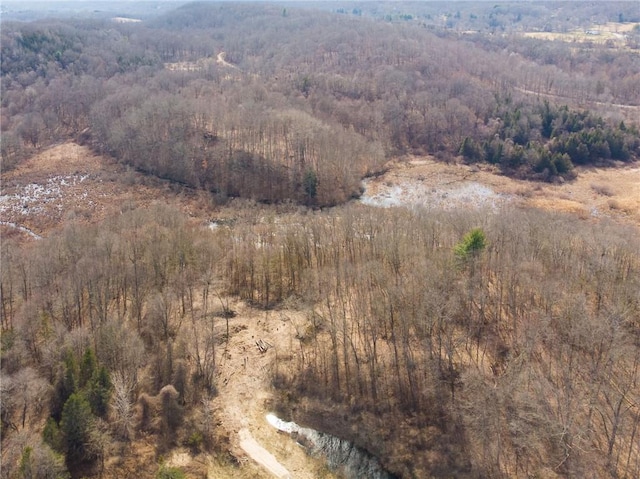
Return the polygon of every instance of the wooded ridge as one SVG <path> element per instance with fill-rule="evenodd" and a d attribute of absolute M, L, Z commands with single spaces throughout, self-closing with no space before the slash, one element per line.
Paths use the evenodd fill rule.
<path fill-rule="evenodd" d="M 424 154 L 435 177 L 446 167 L 504 175 L 551 187 L 572 182 L 587 168 L 632 168 L 640 155 L 640 15 L 634 2 L 483 3 L 471 2 L 253 4 L 204 2 L 185 4 L 168 13 L 107 17 L 104 12 L 86 12 L 80 17 L 1 22 L 2 202 L 35 215 L 52 194 L 42 187 L 34 198 L 6 197 L 6 178 L 36 189 L 54 173 L 78 194 L 68 201 L 114 203 L 94 215 L 89 208 L 60 213 L 61 225 L 39 229 L 2 217 L 1 260 L 0 284 L 2 478 L 156 477 L 260 477 L 261 470 L 243 460 L 242 437 L 293 465 L 302 478 L 342 475 L 301 454 L 293 441 L 254 423 L 270 412 L 352 443 L 397 477 L 474 478 L 640 477 L 640 233 L 624 211 L 637 203 L 616 203 L 609 185 L 594 182 L 588 192 L 621 211 L 619 216 L 575 215 L 538 210 L 506 201 L 492 207 L 460 205 L 380 208 L 354 201 L 364 193 L 363 181 Z M 145 191 L 128 202 L 117 188 L 81 191 L 89 160 L 94 181 Z M 38 163 L 55 144 L 57 159 L 38 175 Z"/>

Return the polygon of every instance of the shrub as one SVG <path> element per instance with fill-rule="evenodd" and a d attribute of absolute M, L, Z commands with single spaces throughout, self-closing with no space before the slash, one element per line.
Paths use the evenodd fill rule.
<path fill-rule="evenodd" d="M 460 260 L 465 260 L 471 257 L 476 257 L 486 246 L 486 238 L 485 234 L 481 228 L 475 228 L 465 235 L 462 240 L 454 248 L 454 253 Z"/>
<path fill-rule="evenodd" d="M 195 431 L 187 438 L 187 445 L 194 454 L 200 451 L 203 443 L 203 434 L 199 431 Z"/>
<path fill-rule="evenodd" d="M 185 473 L 178 468 L 173 467 L 169 467 L 162 465 L 156 475 L 156 479 L 186 479 Z"/>

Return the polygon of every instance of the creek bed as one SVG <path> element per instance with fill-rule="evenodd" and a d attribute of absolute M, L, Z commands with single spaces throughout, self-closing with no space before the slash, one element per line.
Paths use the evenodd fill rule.
<path fill-rule="evenodd" d="M 312 455 L 324 457 L 327 461 L 329 468 L 342 474 L 349 479 L 363 478 L 374 479 L 392 479 L 396 477 L 385 470 L 373 455 L 349 442 L 332 435 L 301 426 L 293 422 L 284 421 L 273 414 L 267 414 L 266 418 L 269 423 L 278 430 L 288 434 L 293 438 Z"/>

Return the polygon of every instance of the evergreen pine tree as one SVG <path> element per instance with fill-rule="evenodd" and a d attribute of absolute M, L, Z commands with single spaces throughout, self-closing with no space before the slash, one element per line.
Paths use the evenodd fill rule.
<path fill-rule="evenodd" d="M 64 449 L 66 454 L 67 462 L 73 464 L 89 459 L 87 448 L 90 430 L 93 420 L 90 404 L 84 396 L 80 393 L 74 393 L 69 397 L 64 406 L 60 423 L 60 428 L 63 438 Z"/>
<path fill-rule="evenodd" d="M 82 359 L 80 367 L 79 376 L 79 387 L 84 388 L 89 382 L 97 371 L 97 360 L 92 348 L 87 348 L 84 353 Z"/>
<path fill-rule="evenodd" d="M 109 373 L 105 367 L 99 367 L 94 373 L 87 387 L 87 394 L 91 408 L 91 410 L 96 416 L 104 418 L 106 415 L 108 410 L 108 406 L 113 387 Z"/>
<path fill-rule="evenodd" d="M 54 393 L 51 404 L 51 415 L 56 421 L 60 420 L 64 405 L 70 396 L 78 390 L 78 366 L 72 351 L 67 348 L 63 361 L 63 365 L 56 381 Z"/>

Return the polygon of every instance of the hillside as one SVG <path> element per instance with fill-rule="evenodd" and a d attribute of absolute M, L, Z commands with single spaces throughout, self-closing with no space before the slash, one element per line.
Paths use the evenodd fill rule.
<path fill-rule="evenodd" d="M 209 308 L 219 311 L 222 306 L 234 311 L 234 317 L 230 320 L 231 341 L 228 345 L 225 340 L 226 326 L 223 316 L 216 321 L 216 335 L 219 339 L 215 373 L 216 395 L 210 407 L 216 414 L 216 433 L 225 451 L 228 448 L 234 458 L 247 457 L 240 446 L 240 430 L 250 430 L 279 460 L 292 473 L 296 470 L 296 477 L 304 477 L 301 474 L 309 474 L 309 477 L 319 477 L 321 466 L 311 462 L 303 456 L 299 457 L 302 451 L 295 448 L 295 443 L 288 438 L 277 434 L 276 431 L 268 426 L 264 417 L 270 411 L 283 410 L 287 414 L 293 414 L 288 409 L 286 397 L 292 393 L 287 393 L 285 397 L 275 391 L 271 385 L 271 374 L 293 374 L 297 368 L 292 366 L 302 358 L 295 359 L 299 347 L 294 345 L 300 341 L 307 342 L 308 321 L 329 320 L 320 312 L 328 305 L 321 300 L 316 307 L 317 320 L 309 316 L 308 305 L 322 298 L 312 299 L 311 297 L 302 301 L 284 300 L 291 290 L 295 295 L 302 294 L 307 297 L 305 290 L 290 283 L 297 277 L 293 271 L 293 276 L 282 276 L 276 262 L 272 267 L 274 268 L 272 280 L 276 282 L 271 286 L 261 280 L 256 284 L 257 289 L 254 292 L 246 289 L 249 284 L 237 275 L 242 269 L 247 260 L 256 265 L 264 265 L 264 259 L 250 259 L 255 254 L 262 255 L 262 249 L 251 249 L 234 252 L 228 249 L 230 256 L 225 255 L 225 264 L 218 274 L 219 292 L 224 294 L 220 299 L 212 298 Z M 102 236 L 110 230 L 107 237 L 117 238 L 112 235 L 119 230 L 113 230 L 113 214 L 138 217 L 133 224 L 137 224 L 145 216 L 148 226 L 138 225 L 139 231 L 145 231 L 158 219 L 164 223 L 168 220 L 166 214 L 183 216 L 191 226 L 187 228 L 193 232 L 187 237 L 187 247 L 193 240 L 196 248 L 198 243 L 197 235 L 211 236 L 211 239 L 218 238 L 212 245 L 220 244 L 215 247 L 225 249 L 222 245 L 231 230 L 242 237 L 254 237 L 268 239 L 273 234 L 277 234 L 266 245 L 274 241 L 286 241 L 287 243 L 298 236 L 296 230 L 302 229 L 313 231 L 317 228 L 321 230 L 313 233 L 319 238 L 336 238 L 329 243 L 337 246 L 346 240 L 336 235 L 340 230 L 328 234 L 322 232 L 327 226 L 322 216 L 301 216 L 292 209 L 277 212 L 271 208 L 246 209 L 248 208 L 235 206 L 212 208 L 210 202 L 201 202 L 205 198 L 202 195 L 193 197 L 167 187 L 163 182 L 154 186 L 141 186 L 146 178 L 136 173 L 118 174 L 110 170 L 113 167 L 112 161 L 92 154 L 86 148 L 65 144 L 44 152 L 24 164 L 24 167 L 14 170 L 7 175 L 7 179 L 3 178 L 3 184 L 11 184 L 11 195 L 24 191 L 29 184 L 33 190 L 39 190 L 35 185 L 46 185 L 51 183 L 51 178 L 69 178 L 78 174 L 81 178 L 92 174 L 97 175 L 100 171 L 109 173 L 111 180 L 108 184 L 108 193 L 95 184 L 89 189 L 79 191 L 75 188 L 62 189 L 57 198 L 50 194 L 51 202 L 44 205 L 50 208 L 41 217 L 43 210 L 34 211 L 30 217 L 23 213 L 21 217 L 12 217 L 12 210 L 3 209 L 3 216 L 13 220 L 21 219 L 33 229 L 39 225 L 38 233 L 51 237 L 34 243 L 33 239 L 15 237 L 23 246 L 12 246 L 13 242 L 3 234 L 3 245 L 5 257 L 11 258 L 12 268 L 4 268 L 3 271 L 10 276 L 4 276 L 3 288 L 11 285 L 13 267 L 25 264 L 15 254 L 29 254 L 29 270 L 36 274 L 36 271 L 32 269 L 40 264 L 34 258 L 38 258 L 39 247 L 46 242 L 49 246 L 42 246 L 51 253 L 53 244 L 57 250 L 70 240 L 77 244 L 77 240 L 68 236 L 68 233 L 45 221 L 60 208 L 58 205 L 75 205 L 76 208 L 84 204 L 93 205 L 93 208 L 81 216 L 66 219 L 74 225 L 74 236 L 87 235 L 98 239 L 97 232 Z M 518 222 L 524 221 L 523 213 L 512 212 L 513 205 L 537 204 L 543 197 L 553 198 L 553 195 L 569 194 L 567 188 L 571 188 L 574 195 L 569 211 L 577 215 L 572 218 L 556 218 L 552 216 L 539 216 L 534 220 L 544 231 L 546 221 L 571 229 L 567 232 L 573 239 L 575 226 L 572 227 L 571 223 L 577 221 L 583 224 L 578 226 L 578 230 L 590 230 L 589 236 L 603 228 L 603 215 L 597 216 L 591 214 L 593 202 L 604 195 L 594 190 L 592 184 L 586 181 L 593 181 L 594 184 L 607 185 L 611 188 L 615 185 L 620 189 L 621 185 L 618 180 L 626 175 L 638 174 L 636 170 L 612 170 L 586 172 L 585 175 L 593 175 L 587 179 L 582 187 L 578 184 L 549 186 L 550 191 L 534 191 L 532 194 L 518 193 L 518 188 L 523 188 L 523 185 L 493 174 L 481 171 L 472 171 L 462 166 L 445 166 L 431 160 L 413 160 L 412 163 L 392 167 L 386 175 L 379 178 L 374 183 L 369 182 L 363 201 L 384 197 L 383 189 L 395 186 L 400 187 L 400 193 L 393 197 L 400 204 L 406 202 L 409 205 L 415 205 L 421 202 L 430 208 L 435 218 L 455 218 L 455 224 L 464 224 L 470 220 L 472 225 L 478 220 L 471 211 L 476 208 L 479 213 L 488 214 L 480 224 L 484 224 L 488 221 L 500 221 L 498 218 L 506 214 L 513 216 L 515 214 Z M 149 457 L 147 464 L 155 462 L 157 445 L 154 445 L 153 437 L 146 434 L 129 438 L 128 453 L 124 453 L 120 446 L 110 450 L 104 472 L 108 475 L 119 476 L 125 470 L 135 472 L 149 478 L 155 473 L 155 468 L 147 468 L 146 472 L 138 466 L 142 458 Z M 218 471 L 224 475 L 233 474 L 236 478 L 240 473 L 254 477 L 260 470 L 245 462 L 241 469 L 232 473 L 227 470 L 230 467 L 236 468 L 238 466 L 224 465 L 228 460 L 220 458 L 225 456 L 192 455 L 187 449 L 178 449 L 169 457 L 168 465 L 177 465 L 190 474 L 201 474 L 202 471 Z M 374 217 L 377 225 L 373 231 L 370 224 L 364 232 L 356 233 L 355 239 L 358 235 L 371 235 L 377 230 L 376 236 L 381 234 L 392 234 L 398 228 L 405 231 L 403 237 L 411 237 L 411 229 L 407 230 L 407 226 L 395 225 L 398 220 L 392 220 L 393 228 L 387 231 L 383 223 L 392 219 L 376 207 L 370 207 L 363 211 L 361 208 L 332 213 L 329 216 L 339 221 L 345 213 L 358 230 Z M 187 348 L 180 356 L 188 358 L 193 354 L 193 338 L 189 332 L 190 327 L 176 326 L 197 312 L 200 315 L 203 313 L 201 305 L 196 302 L 191 308 L 195 308 L 191 313 L 187 313 L 183 321 L 179 310 L 179 303 L 169 309 L 173 326 L 178 328 L 174 334 L 177 334 L 171 343 L 186 341 Z M 335 434 L 346 431 L 338 423 L 330 428 L 325 419 L 318 419 L 316 416 L 320 412 L 324 417 L 328 413 L 312 403 L 300 410 L 300 405 L 293 410 L 299 410 L 294 415 L 299 421 L 315 425 Z M 500 203 L 479 203 L 476 191 L 479 187 L 490 189 L 495 195 L 509 195 L 512 198 Z M 367 435 L 374 433 L 376 426 L 373 423 L 368 427 L 372 428 L 370 433 L 357 430 L 355 437 L 349 432 L 348 438 L 379 452 L 387 446 L 367 444 Z M 623 240 L 623 245 L 630 237 L 624 232 L 623 226 L 606 226 L 606 232 L 598 233 L 598 237 L 608 236 L 608 243 L 620 240 L 613 239 L 616 234 L 621 239 L 627 237 L 627 240 Z M 153 321 L 152 310 L 156 293 L 152 293 L 155 287 L 145 288 L 145 308 L 148 312 L 143 317 L 142 322 Z M 16 309 L 17 317 L 4 316 L 6 321 L 21 323 L 22 300 L 5 297 L 5 305 Z M 403 194 L 403 182 L 421 184 L 427 193 L 424 197 L 418 194 Z M 5 352 L 4 358 L 5 372 L 9 373 L 17 366 L 13 358 L 16 353 L 15 346 Z M 62 150 L 66 155 L 75 152 L 82 162 L 69 162 L 65 166 L 55 162 Z M 90 288 L 85 291 L 88 294 L 85 313 L 90 318 L 99 311 L 93 309 L 99 306 L 92 304 Z M 262 354 L 254 345 L 257 337 L 276 347 Z M 170 213 L 157 206 L 159 201 L 176 205 L 182 212 Z M 57 317 L 65 323 L 64 316 L 57 316 L 65 311 L 57 309 L 64 305 L 55 306 L 46 314 L 53 314 L 52 319 Z M 633 277 L 625 274 L 625 290 L 632 292 L 637 285 L 629 281 Z M 217 219 L 220 225 L 228 224 L 232 227 L 220 226 L 213 231 L 208 228 L 208 220 Z M 66 288 L 63 278 L 74 277 L 63 274 L 52 291 L 60 291 L 60 287 Z M 466 369 L 468 366 L 463 366 L 472 359 L 464 359 L 466 347 L 457 354 L 461 354 L 459 367 Z M 489 351 L 482 352 L 487 357 L 480 364 L 497 364 Z M 180 283 L 173 283 L 170 294 L 177 300 L 179 299 L 178 287 Z M 429 198 L 456 198 L 457 203 L 448 201 L 433 203 Z M 118 316 L 116 304 L 107 307 L 106 314 Z M 552 205 L 554 208 L 566 209 L 565 203 L 546 202 L 547 208 Z M 409 214 L 413 222 L 423 221 L 419 212 Z M 477 185 L 475 189 L 461 188 L 465 181 L 470 181 Z M 623 398 L 633 401 L 633 394 L 637 394 L 637 390 L 631 389 Z M 261 306 L 267 303 L 277 305 L 275 310 L 263 310 Z M 187 394 L 194 395 L 188 401 L 193 404 L 199 395 L 193 389 Z M 621 222 L 637 221 L 637 217 L 620 217 Z M 397 243 L 398 237 L 390 243 L 381 238 L 380 246 Z M 603 196 L 608 199 L 616 199 L 617 201 L 629 201 L 623 197 Z M 615 216 L 620 211 L 615 209 L 604 210 Z M 152 380 L 161 385 L 160 379 L 153 379 L 153 375 L 144 381 Z M 95 240 L 82 241 L 87 247 Z M 45 348 L 44 337 L 37 342 Z M 152 344 L 161 345 L 150 338 L 146 340 Z M 34 412 L 28 414 L 34 420 L 43 416 L 33 416 Z M 432 230 L 442 238 L 443 231 Z M 412 258 L 414 254 L 411 249 L 405 250 Z M 276 214 L 280 218 L 275 224 L 272 222 Z M 457 195 L 453 195 L 451 189 L 458 188 Z M 362 273 L 354 272 L 355 277 L 362 277 Z M 78 196 L 83 197 L 83 201 L 78 205 Z M 467 213 L 461 213 L 460 207 L 467 209 Z M 386 253 L 381 258 L 386 265 Z M 363 251 L 362 246 L 357 247 L 355 251 Z M 576 258 L 571 259 L 573 270 Z M 587 202 L 579 203 L 582 198 L 586 198 Z M 128 222 L 134 218 L 118 220 Z M 152 385 L 140 386 L 144 390 Z M 294 242 L 287 248 L 296 247 Z M 361 420 L 368 424 L 364 415 Z M 223 279 L 228 274 L 232 275 L 226 280 Z M 359 270 L 359 261 L 354 264 Z M 395 466 L 396 473 L 402 470 Z M 638 265 L 628 264 L 635 269 Z M 618 182 L 608 184 L 617 178 Z M 87 253 L 96 258 L 95 253 Z M 430 427 L 433 435 L 436 430 Z M 614 172 L 618 178 L 611 177 Z M 282 240 L 276 238 L 283 234 Z M 6 199 L 2 206 L 6 208 Z M 124 211 L 122 205 L 128 205 Z M 177 218 L 167 224 L 173 224 Z M 110 282 L 118 276 L 112 276 Z M 265 286 L 273 291 L 269 293 Z M 472 215 L 465 220 L 465 215 Z M 448 236 L 455 241 L 455 236 Z M 231 405 L 242 405 L 240 408 Z M 247 305 L 248 300 L 253 307 Z M 79 328 L 81 332 L 86 326 Z M 565 187 L 564 193 L 559 192 Z M 19 361 L 20 365 L 26 358 Z M 83 254 L 81 249 L 77 254 Z M 288 284 L 289 289 L 283 289 Z M 267 295 L 273 295 L 272 300 Z M 73 267 L 73 263 L 66 267 Z M 198 408 L 193 410 L 197 414 Z M 65 251 L 69 246 L 64 246 Z M 48 169 L 48 165 L 54 168 Z M 280 283 L 284 279 L 286 283 Z M 11 447 L 5 449 L 11 451 Z M 556 189 L 554 194 L 551 190 Z"/>
<path fill-rule="evenodd" d="M 298 5 L 194 3 L 155 13 L 147 9 L 140 22 L 111 21 L 105 12 L 2 25 L 2 166 L 0 194 L 1 433 L 3 478 L 360 477 L 635 477 L 639 476 L 640 374 L 640 136 L 638 132 L 634 11 L 627 1 L 588 6 L 569 17 L 564 3 L 491 5 L 480 2 L 363 4 L 322 3 Z M 623 36 L 599 43 L 571 36 L 595 23 Z"/>

